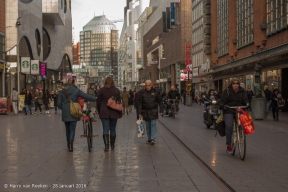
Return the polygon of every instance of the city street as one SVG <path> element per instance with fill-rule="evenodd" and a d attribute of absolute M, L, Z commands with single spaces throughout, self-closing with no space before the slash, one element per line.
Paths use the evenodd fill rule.
<path fill-rule="evenodd" d="M 26 116 L 22 113 L 15 115 L 11 113 L 8 115 L 0 115 L 1 122 L 0 137 L 1 148 L 0 149 L 0 191 L 110 191 L 204 191 L 230 191 L 227 187 L 189 152 L 164 126 L 158 123 L 158 134 L 155 146 L 146 145 L 146 138 L 142 139 L 137 138 L 135 119 L 135 112 L 120 119 L 117 126 L 117 130 L 116 149 L 105 153 L 103 141 L 102 137 L 94 138 L 93 151 L 89 154 L 86 139 L 79 136 L 82 134 L 82 122 L 78 123 L 74 148 L 74 153 L 68 152 L 66 145 L 65 136 L 64 125 L 59 114 L 44 114 L 41 116 Z M 99 121 L 94 124 L 94 133 L 101 135 L 102 131 L 102 127 Z M 195 131 L 202 127 L 192 127 Z M 178 118 L 174 122 L 180 122 Z M 170 119 L 164 118 L 164 122 Z"/>
<path fill-rule="evenodd" d="M 161 118 L 160 121 L 188 147 L 192 151 L 206 164 L 224 180 L 236 191 L 288 191 L 288 161 L 287 149 L 288 141 L 287 135 L 288 131 L 288 114 L 280 113 L 279 117 L 280 121 L 278 122 L 273 121 L 271 112 L 266 120 L 255 121 L 255 133 L 246 137 L 247 139 L 247 150 L 245 162 L 241 160 L 236 149 L 235 157 L 226 153 L 225 138 L 221 138 L 219 135 L 215 138 L 215 130 L 211 129 L 207 129 L 202 120 L 203 107 L 193 103 L 193 106 L 189 107 L 181 105 L 179 115 L 174 119 L 166 117 Z"/>

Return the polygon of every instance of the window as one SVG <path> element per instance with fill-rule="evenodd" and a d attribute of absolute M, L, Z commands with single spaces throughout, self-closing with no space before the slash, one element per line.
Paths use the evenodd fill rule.
<path fill-rule="evenodd" d="M 5 60 L 5 36 L 1 34 L 0 35 L 0 60 Z"/>
<path fill-rule="evenodd" d="M 238 48 L 242 48 L 242 47 L 250 44 L 253 43 L 254 39 L 253 34 L 253 30 L 254 18 L 253 20 L 254 10 L 253 12 L 254 5 L 253 0 L 237 0 L 237 46 Z"/>
<path fill-rule="evenodd" d="M 36 29 L 35 34 L 36 44 L 36 48 L 38 56 L 40 56 L 41 50 L 41 42 L 40 33 L 38 29 Z"/>
<path fill-rule="evenodd" d="M 218 24 L 217 28 L 218 36 L 218 57 L 224 56 L 224 55 L 228 54 L 228 36 L 229 32 L 228 23 L 228 0 L 217 0 L 217 18 Z"/>
<path fill-rule="evenodd" d="M 267 34 L 268 36 L 273 34 L 286 28 L 287 26 L 288 8 L 288 4 L 287 0 L 267 0 Z"/>

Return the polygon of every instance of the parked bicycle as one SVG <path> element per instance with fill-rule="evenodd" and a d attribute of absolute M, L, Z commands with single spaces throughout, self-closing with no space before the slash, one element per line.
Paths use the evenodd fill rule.
<path fill-rule="evenodd" d="M 231 142 L 232 148 L 232 155 L 234 155 L 236 150 L 236 147 L 238 147 L 240 158 L 244 161 L 246 154 L 246 137 L 243 125 L 242 125 L 240 120 L 240 116 L 242 112 L 241 109 L 244 109 L 248 107 L 249 106 L 244 106 L 232 107 L 225 105 L 225 107 L 233 109 L 235 109 L 235 120 L 233 125 L 232 140 L 231 138 L 232 144 Z"/>

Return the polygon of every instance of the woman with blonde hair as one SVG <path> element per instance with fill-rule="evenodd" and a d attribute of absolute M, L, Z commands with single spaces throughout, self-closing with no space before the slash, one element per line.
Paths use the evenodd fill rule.
<path fill-rule="evenodd" d="M 67 146 L 70 152 L 74 151 L 73 150 L 73 143 L 75 136 L 75 131 L 77 123 L 80 119 L 77 119 L 71 116 L 70 111 L 70 106 L 69 99 L 73 102 L 78 102 L 78 97 L 81 97 L 89 101 L 96 101 L 96 98 L 86 94 L 79 89 L 75 86 L 75 81 L 73 78 L 69 78 L 71 79 L 68 79 L 68 85 L 61 91 L 60 91 L 57 102 L 58 108 L 62 110 L 62 120 L 64 123 L 66 128 L 66 132 Z"/>
<path fill-rule="evenodd" d="M 111 77 L 107 77 L 105 81 L 104 87 L 98 92 L 97 97 L 97 108 L 99 116 L 102 122 L 103 130 L 103 138 L 105 146 L 105 151 L 109 151 L 109 140 L 110 138 L 111 149 L 115 149 L 116 131 L 116 127 L 117 121 L 122 112 L 113 109 L 108 107 L 107 103 L 110 98 L 115 97 L 117 101 L 121 101 L 120 93 L 119 89 L 116 88 L 113 80 Z M 110 131 L 110 135 L 109 137 L 109 133 Z"/>

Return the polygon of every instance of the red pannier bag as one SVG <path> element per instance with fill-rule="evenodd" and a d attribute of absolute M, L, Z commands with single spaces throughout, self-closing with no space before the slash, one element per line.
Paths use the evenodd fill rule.
<path fill-rule="evenodd" d="M 241 109 L 242 113 L 240 115 L 240 119 L 241 123 L 244 128 L 245 133 L 246 135 L 250 135 L 250 134 L 254 133 L 255 129 L 252 117 L 251 116 L 248 112 L 243 110 L 244 109 Z"/>

